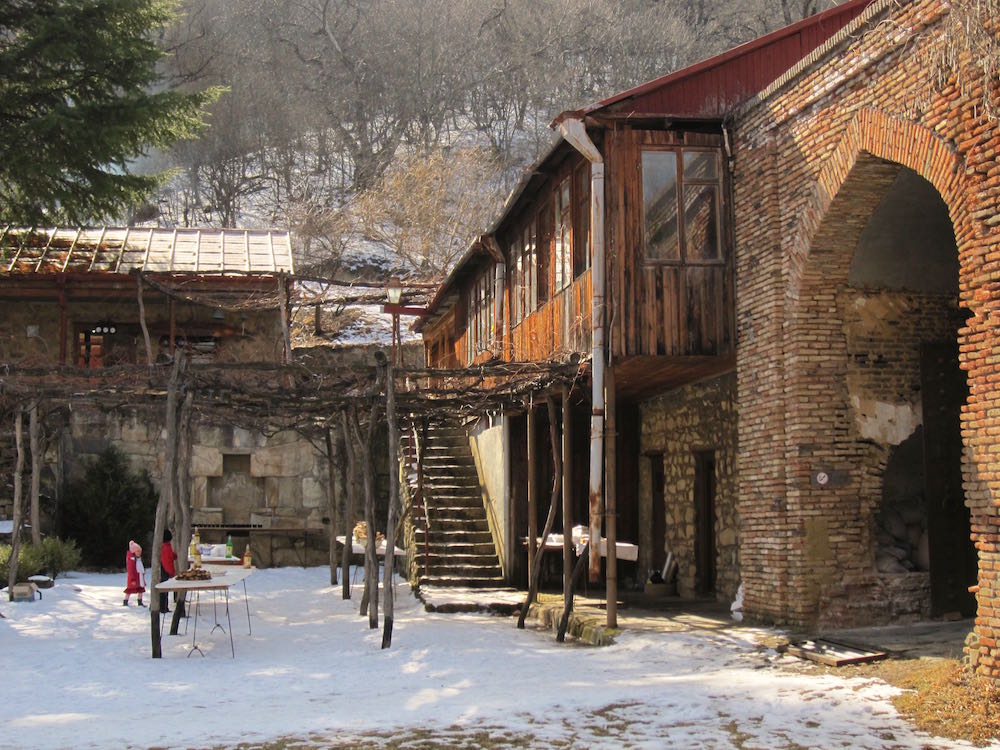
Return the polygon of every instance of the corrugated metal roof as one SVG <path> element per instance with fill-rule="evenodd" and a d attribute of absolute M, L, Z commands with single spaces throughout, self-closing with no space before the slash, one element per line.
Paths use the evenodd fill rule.
<path fill-rule="evenodd" d="M 0 273 L 128 273 L 135 269 L 149 273 L 191 273 L 211 275 L 237 273 L 294 273 L 290 233 L 282 230 L 256 230 L 191 228 L 173 229 L 141 227 L 53 228 L 7 228 L 0 235 Z"/>
<path fill-rule="evenodd" d="M 722 118 L 735 107 L 759 92 L 862 13 L 875 0 L 852 0 L 712 57 L 577 110 L 564 112 L 556 118 L 555 124 L 568 117 L 580 118 L 588 115 L 613 114 L 632 116 L 661 116 Z"/>

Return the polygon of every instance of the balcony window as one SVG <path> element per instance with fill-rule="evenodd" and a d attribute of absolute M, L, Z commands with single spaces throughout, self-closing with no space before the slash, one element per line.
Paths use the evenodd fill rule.
<path fill-rule="evenodd" d="M 672 150 L 645 150 L 642 154 L 643 221 L 645 257 L 647 261 L 686 262 L 713 262 L 721 258 L 720 220 L 721 173 L 718 153 L 713 150 L 676 149 Z"/>

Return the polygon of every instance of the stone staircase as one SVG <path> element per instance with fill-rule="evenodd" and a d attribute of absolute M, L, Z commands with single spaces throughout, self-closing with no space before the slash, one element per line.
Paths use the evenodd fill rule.
<path fill-rule="evenodd" d="M 456 422 L 433 423 L 428 427 L 423 461 L 424 491 L 427 507 L 427 521 L 425 529 L 423 508 L 418 505 L 414 510 L 416 561 L 419 586 L 479 588 L 504 587 L 502 572 L 489 527 L 474 460 L 464 428 Z M 416 494 L 416 466 L 411 464 L 408 468 L 411 495 Z M 411 433 L 404 433 L 403 446 L 407 456 L 416 456 L 410 449 Z"/>

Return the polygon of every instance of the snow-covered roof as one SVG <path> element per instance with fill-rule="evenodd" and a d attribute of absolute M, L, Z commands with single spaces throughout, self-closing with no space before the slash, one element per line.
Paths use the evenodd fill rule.
<path fill-rule="evenodd" d="M 186 273 L 209 274 L 244 273 L 294 273 L 294 268 L 289 231 L 271 229 L 263 230 L 190 228 L 171 229 L 143 227 L 45 228 L 16 228 L 8 226 L 0 234 L 0 273 L 128 273 L 134 270 L 152 273 Z"/>

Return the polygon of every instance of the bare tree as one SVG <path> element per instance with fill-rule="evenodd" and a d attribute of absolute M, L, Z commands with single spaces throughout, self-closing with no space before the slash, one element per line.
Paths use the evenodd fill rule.
<path fill-rule="evenodd" d="M 407 266 L 422 275 L 450 266 L 467 248 L 471 240 L 484 230 L 499 201 L 499 172 L 496 162 L 485 149 L 470 148 L 447 151 L 440 149 L 399 159 L 378 183 L 359 197 L 359 210 L 367 236 L 388 245 Z"/>

